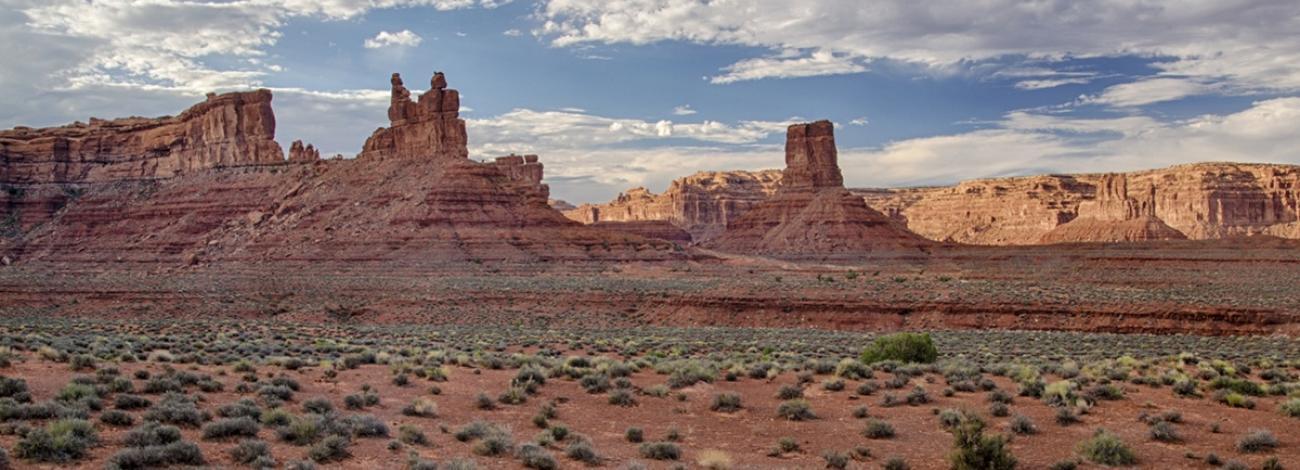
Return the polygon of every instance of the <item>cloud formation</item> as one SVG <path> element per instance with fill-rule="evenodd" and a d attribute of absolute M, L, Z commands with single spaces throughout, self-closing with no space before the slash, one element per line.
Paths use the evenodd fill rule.
<path fill-rule="evenodd" d="M 410 30 L 403 30 L 398 32 L 380 31 L 374 38 L 369 38 L 364 41 L 364 47 L 368 49 L 378 49 L 392 47 L 414 47 L 419 45 L 424 39 Z"/>

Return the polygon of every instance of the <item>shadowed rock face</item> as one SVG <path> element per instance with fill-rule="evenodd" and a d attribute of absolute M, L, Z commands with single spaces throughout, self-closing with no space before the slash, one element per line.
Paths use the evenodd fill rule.
<path fill-rule="evenodd" d="M 786 157 L 787 167 L 775 194 L 729 223 L 725 231 L 704 246 L 724 251 L 746 254 L 760 254 L 785 257 L 816 257 L 830 255 L 850 255 L 881 251 L 915 251 L 932 243 L 907 230 L 865 204 L 861 197 L 855 196 L 843 187 L 833 135 L 833 126 L 828 120 L 813 123 L 791 125 L 787 134 Z"/>
<path fill-rule="evenodd" d="M 671 243 L 587 227 L 568 219 L 548 205 L 548 188 L 542 183 L 543 168 L 536 155 L 511 155 L 486 164 L 467 159 L 464 122 L 457 117 L 458 97 L 440 73 L 433 78 L 431 90 L 413 102 L 395 74 L 389 127 L 375 132 L 358 158 L 321 160 L 313 147 L 296 142 L 289 148 L 294 160 L 313 164 L 288 164 L 275 145 L 273 159 L 262 152 L 263 144 L 252 136 L 270 135 L 270 124 L 269 92 L 265 92 L 265 113 L 240 114 L 232 109 L 222 114 L 242 126 L 263 129 L 266 133 L 226 135 L 216 149 L 186 147 L 156 158 L 145 146 L 119 151 L 121 161 L 169 160 L 181 155 L 218 155 L 204 171 L 152 172 L 149 180 L 107 177 L 77 188 L 80 192 L 49 211 L 54 216 L 19 228 L 0 239 L 0 253 L 21 262 L 240 263 L 305 263 L 330 267 L 331 263 L 377 263 L 386 267 L 438 265 L 446 262 L 582 260 L 649 260 L 681 258 Z M 9 215 L 26 200 L 30 185 L 18 185 L 10 198 Z M 191 122 L 205 113 L 184 113 L 180 122 Z M 195 109 L 215 111 L 217 97 Z M 114 160 L 87 150 L 86 160 Z M 228 165 L 224 162 L 276 163 L 259 165 Z M 198 119 L 222 125 L 228 121 Z"/>

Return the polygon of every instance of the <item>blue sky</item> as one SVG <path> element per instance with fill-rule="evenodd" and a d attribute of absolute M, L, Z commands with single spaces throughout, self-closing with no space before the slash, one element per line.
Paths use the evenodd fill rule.
<path fill-rule="evenodd" d="M 945 184 L 968 178 L 1052 172 L 1120 171 L 1208 160 L 1300 162 L 1300 5 L 1293 1 L 1234 0 L 1157 2 L 1129 0 L 940 2 L 809 0 L 793 11 L 785 1 L 627 0 L 252 0 L 224 1 L 100 0 L 0 0 L 0 40 L 13 46 L 0 51 L 0 60 L 13 65 L 0 73 L 0 126 L 53 125 L 95 117 L 175 114 L 208 92 L 265 87 L 275 90 L 280 144 L 303 138 L 330 154 L 354 155 L 370 131 L 385 124 L 388 74 L 400 71 L 411 89 L 423 88 L 434 70 L 444 71 L 463 97 L 473 158 L 486 158 L 511 152 L 541 154 L 554 196 L 576 202 L 602 201 L 634 185 L 662 191 L 671 179 L 700 170 L 779 168 L 784 126 L 796 120 L 835 120 L 842 164 L 849 186 Z"/>

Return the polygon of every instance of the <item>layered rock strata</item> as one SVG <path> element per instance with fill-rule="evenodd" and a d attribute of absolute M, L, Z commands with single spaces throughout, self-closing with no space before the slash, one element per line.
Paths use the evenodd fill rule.
<path fill-rule="evenodd" d="M 729 223 L 726 230 L 705 245 L 718 250 L 746 254 L 760 254 L 787 257 L 812 257 L 836 255 L 855 255 L 878 251 L 909 251 L 928 246 L 931 242 L 915 235 L 864 203 L 862 198 L 854 195 L 844 188 L 833 135 L 833 125 L 828 120 L 789 126 L 786 144 L 786 167 L 776 193 Z"/>

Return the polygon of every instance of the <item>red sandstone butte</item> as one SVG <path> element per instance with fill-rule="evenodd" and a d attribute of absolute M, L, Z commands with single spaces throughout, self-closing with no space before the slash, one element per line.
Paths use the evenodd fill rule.
<path fill-rule="evenodd" d="M 788 128 L 785 159 L 786 165 L 780 185 L 774 195 L 728 224 L 725 231 L 704 246 L 717 250 L 745 254 L 759 254 L 783 257 L 813 257 L 827 255 L 850 255 L 881 251 L 913 251 L 933 243 L 907 230 L 879 212 L 868 207 L 861 197 L 855 196 L 845 188 L 839 167 L 831 122 L 823 120 L 814 123 L 793 125 Z"/>

